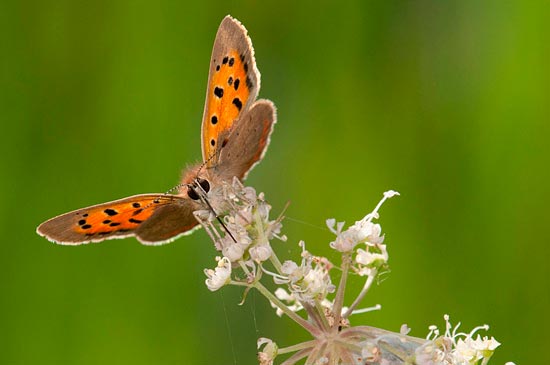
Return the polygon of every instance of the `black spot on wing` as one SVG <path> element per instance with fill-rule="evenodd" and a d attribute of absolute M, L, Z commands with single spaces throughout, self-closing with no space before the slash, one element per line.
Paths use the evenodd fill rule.
<path fill-rule="evenodd" d="M 219 98 L 222 98 L 224 94 L 224 92 L 223 88 L 218 87 L 216 86 L 214 90 L 214 94 Z"/>
<path fill-rule="evenodd" d="M 227 64 L 228 62 L 228 57 L 227 56 L 223 58 L 222 63 L 223 64 Z"/>
<path fill-rule="evenodd" d="M 136 202 L 135 202 L 131 205 L 135 208 L 139 208 L 141 207 L 140 203 Z"/>
<path fill-rule="evenodd" d="M 218 123 L 218 119 L 216 115 L 213 115 L 211 118 L 211 123 L 214 125 Z"/>
<path fill-rule="evenodd" d="M 81 228 L 84 229 L 88 229 L 92 228 L 92 225 L 88 224 L 84 224 L 86 225 L 82 225 Z"/>
<path fill-rule="evenodd" d="M 240 79 L 236 79 L 233 84 L 233 86 L 236 92 L 238 90 L 240 83 Z"/>
<path fill-rule="evenodd" d="M 118 214 L 118 212 L 116 210 L 108 208 L 109 209 L 105 209 L 104 212 L 106 214 L 109 216 L 113 216 Z"/>
<path fill-rule="evenodd" d="M 138 220 L 133 218 L 130 218 L 129 221 L 131 223 L 139 224 L 143 222 L 142 220 Z"/>
<path fill-rule="evenodd" d="M 240 99 L 238 98 L 234 98 L 232 102 L 237 108 L 240 111 L 242 108 L 242 103 Z"/>

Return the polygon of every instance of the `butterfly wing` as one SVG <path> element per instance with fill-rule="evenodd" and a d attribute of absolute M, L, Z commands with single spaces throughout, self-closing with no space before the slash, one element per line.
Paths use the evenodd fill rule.
<path fill-rule="evenodd" d="M 251 169 L 262 159 L 267 149 L 276 119 L 276 113 L 275 108 L 272 102 L 268 100 L 259 100 L 253 104 L 251 108 L 242 115 L 232 130 L 228 133 L 226 145 L 220 151 L 219 163 L 213 168 L 217 176 L 224 180 L 230 180 L 235 176 L 243 180 Z"/>
<path fill-rule="evenodd" d="M 188 232 L 198 224 L 192 213 L 198 207 L 193 200 L 173 195 L 153 194 L 142 194 L 69 212 L 50 219 L 40 225 L 37 229 L 37 233 L 56 243 L 68 245 L 77 245 L 92 242 L 99 242 L 104 240 L 134 236 L 143 244 L 160 244 L 171 241 L 180 235 Z"/>
<path fill-rule="evenodd" d="M 203 159 L 209 167 L 216 165 L 219 157 L 218 151 L 226 142 L 219 137 L 232 128 L 234 122 L 247 111 L 256 99 L 260 86 L 260 75 L 256 65 L 252 44 L 245 27 L 238 21 L 230 16 L 226 16 L 221 23 L 216 36 L 211 57 L 205 107 L 203 116 L 201 140 Z"/>

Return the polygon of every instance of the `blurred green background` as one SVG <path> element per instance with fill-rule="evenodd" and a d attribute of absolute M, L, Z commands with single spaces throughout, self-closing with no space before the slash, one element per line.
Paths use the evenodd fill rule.
<path fill-rule="evenodd" d="M 164 192 L 177 183 L 182 166 L 200 159 L 200 128 L 210 51 L 221 18 L 229 13 L 245 23 L 253 40 L 262 77 L 261 95 L 276 102 L 279 118 L 266 159 L 252 173 L 247 183 L 266 193 L 277 214 L 290 201 L 284 228 L 290 242 L 275 245 L 281 256 L 296 252 L 296 243 L 303 238 L 311 251 L 329 255 L 328 243 L 333 237 L 324 227 L 325 218 L 333 217 L 350 223 L 371 211 L 385 190 L 394 189 L 403 194 L 384 205 L 380 221 L 386 234 L 392 272 L 381 285 L 373 288 L 363 305 L 383 304 L 383 311 L 356 316 L 353 321 L 396 330 L 406 322 L 417 336 L 426 336 L 428 324 L 442 324 L 445 312 L 466 331 L 485 322 L 491 325 L 490 334 L 502 343 L 491 363 L 548 364 L 549 319 L 549 136 L 550 106 L 549 7 L 546 1 L 341 1 L 332 3 L 280 1 L 181 2 L 164 0 L 155 2 L 127 1 L 3 1 L 0 5 L 0 116 L 1 120 L 0 289 L 0 364 L 246 364 L 255 363 L 255 338 L 266 335 L 284 347 L 307 336 L 287 319 L 278 319 L 263 298 L 255 294 L 240 308 L 241 290 L 232 288 L 211 294 L 204 285 L 203 267 L 213 267 L 215 252 L 204 231 L 162 247 L 144 247 L 132 239 L 78 247 L 58 247 L 35 234 L 35 227 L 46 218 L 81 207 L 142 192 Z"/>

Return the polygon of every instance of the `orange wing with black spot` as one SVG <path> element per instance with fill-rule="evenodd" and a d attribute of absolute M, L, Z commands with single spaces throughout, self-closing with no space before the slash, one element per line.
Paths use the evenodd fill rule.
<path fill-rule="evenodd" d="M 202 124 L 201 142 L 203 159 L 211 173 L 207 174 L 211 184 L 218 184 L 222 181 L 230 181 L 235 176 L 242 180 L 253 166 L 263 158 L 275 120 L 275 109 L 273 104 L 266 100 L 256 100 L 260 87 L 260 76 L 256 64 L 252 44 L 243 25 L 232 17 L 226 16 L 218 29 L 211 58 L 205 106 Z M 187 193 L 181 191 L 181 195 L 151 194 L 138 195 L 78 210 L 55 217 L 41 224 L 37 229 L 37 233 L 56 243 L 70 245 L 75 245 L 109 239 L 134 236 L 143 244 L 162 244 L 190 231 L 198 224 L 192 212 L 205 207 L 199 202 L 190 199 Z M 186 171 L 183 185 L 193 182 L 202 166 L 194 166 Z"/>
<path fill-rule="evenodd" d="M 248 173 L 263 157 L 267 149 L 276 119 L 276 112 L 275 107 L 271 101 L 262 99 L 255 102 L 242 116 L 229 135 L 226 144 L 220 153 L 218 165 L 213 167 L 216 174 L 223 180 L 229 180 L 236 177 L 242 180 L 246 177 Z"/>
<path fill-rule="evenodd" d="M 53 218 L 41 224 L 37 229 L 37 233 L 56 243 L 70 245 L 75 245 L 131 236 L 135 236 L 142 244 L 160 244 L 168 242 L 189 231 L 198 224 L 192 212 L 198 209 L 196 201 L 178 196 L 162 194 L 142 194 L 73 211 Z"/>
<path fill-rule="evenodd" d="M 240 22 L 227 15 L 223 20 L 217 32 L 210 63 L 210 67 L 205 106 L 202 124 L 202 149 L 203 159 L 209 167 L 216 165 L 220 150 L 227 142 L 227 138 L 234 124 L 249 109 L 256 99 L 260 86 L 260 75 L 256 65 L 252 44 L 245 28 Z"/>

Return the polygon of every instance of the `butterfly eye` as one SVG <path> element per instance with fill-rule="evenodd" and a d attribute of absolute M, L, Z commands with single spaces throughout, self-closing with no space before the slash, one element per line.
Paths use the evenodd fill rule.
<path fill-rule="evenodd" d="M 199 200 L 199 196 L 197 192 L 192 187 L 188 187 L 187 193 L 190 199 L 191 198 L 193 200 Z"/>
<path fill-rule="evenodd" d="M 210 188 L 210 186 L 209 182 L 205 179 L 199 179 L 199 184 L 201 187 L 205 192 L 209 192 Z"/>
<path fill-rule="evenodd" d="M 197 183 L 204 192 L 208 193 L 210 189 L 210 183 L 205 179 L 197 179 L 195 183 L 195 187 L 189 186 L 187 192 L 188 196 L 193 200 L 199 200 L 200 198 L 199 194 L 197 193 L 196 188 L 198 188 Z"/>

